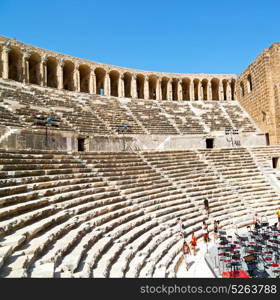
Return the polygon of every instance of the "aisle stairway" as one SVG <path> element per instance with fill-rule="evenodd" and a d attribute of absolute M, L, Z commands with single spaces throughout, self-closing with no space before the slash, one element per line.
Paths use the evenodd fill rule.
<path fill-rule="evenodd" d="M 210 205 L 210 231 L 214 219 L 220 220 L 223 228 L 232 228 L 234 220 L 241 227 L 251 222 L 251 212 L 255 211 L 268 216 L 273 216 L 280 203 L 279 195 L 268 182 L 264 173 L 258 168 L 248 150 L 243 148 L 212 150 L 148 152 L 104 152 L 70 153 L 59 151 L 15 150 L 0 150 L 0 277 L 175 277 L 181 258 L 182 239 L 178 233 L 177 218 L 181 217 L 186 227 L 186 237 L 189 238 L 192 231 L 200 238 L 202 221 L 207 220 L 207 216 L 203 212 L 203 200 L 208 197 Z"/>
<path fill-rule="evenodd" d="M 41 125 L 34 126 L 34 121 L 37 116 L 50 117 L 59 121 L 59 130 L 74 131 L 82 134 L 103 135 L 115 135 L 120 125 L 129 125 L 129 131 L 125 134 L 179 135 L 199 135 L 215 131 L 224 131 L 228 127 L 233 126 L 241 132 L 253 132 L 257 131 L 256 125 L 248 117 L 237 101 L 160 101 L 111 97 L 69 91 L 29 84 L 25 84 L 9 80 L 0 79 L 0 97 L 1 109 L 0 126 L 19 126 L 32 129 Z"/>

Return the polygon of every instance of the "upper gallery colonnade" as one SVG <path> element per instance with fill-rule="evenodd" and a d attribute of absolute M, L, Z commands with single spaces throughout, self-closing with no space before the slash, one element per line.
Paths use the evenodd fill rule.
<path fill-rule="evenodd" d="M 237 77 L 232 74 L 178 74 L 142 71 L 96 63 L 42 49 L 27 45 L 11 39 L 0 37 L 0 56 L 1 60 L 0 77 L 26 83 L 36 84 L 42 86 L 94 94 L 102 94 L 105 96 L 126 97 L 131 98 L 163 100 L 234 100 L 236 92 L 235 86 Z"/>

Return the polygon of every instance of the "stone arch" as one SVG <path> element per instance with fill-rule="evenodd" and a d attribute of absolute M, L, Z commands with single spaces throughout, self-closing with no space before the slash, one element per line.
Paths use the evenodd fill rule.
<path fill-rule="evenodd" d="M 110 95 L 113 96 L 118 97 L 118 87 L 120 75 L 118 71 L 114 70 L 113 70 L 109 73 L 110 81 Z"/>
<path fill-rule="evenodd" d="M 230 84 L 231 88 L 231 100 L 235 100 L 235 87 L 236 83 L 235 79 L 232 79 Z"/>
<path fill-rule="evenodd" d="M 90 75 L 90 67 L 87 65 L 83 64 L 79 66 L 80 82 L 80 92 L 89 93 L 89 89 Z"/>
<path fill-rule="evenodd" d="M 173 78 L 172 81 L 171 85 L 172 87 L 172 100 L 173 100 L 177 101 L 178 99 L 178 79 Z"/>
<path fill-rule="evenodd" d="M 190 79 L 188 78 L 183 78 L 182 81 L 182 99 L 185 100 L 190 100 Z"/>
<path fill-rule="evenodd" d="M 75 90 L 74 79 L 74 64 L 70 61 L 66 60 L 63 67 L 63 89 L 71 91 L 73 91 Z"/>
<path fill-rule="evenodd" d="M 208 90 L 208 81 L 207 79 L 203 79 L 201 83 L 202 89 L 202 100 L 207 100 L 209 99 Z"/>
<path fill-rule="evenodd" d="M 250 73 L 247 77 L 247 90 L 249 94 L 252 90 L 253 89 L 252 80 L 251 74 Z"/>
<path fill-rule="evenodd" d="M 56 88 L 58 87 L 57 72 L 57 60 L 53 57 L 48 57 L 47 59 L 46 66 L 47 72 L 46 70 L 47 76 L 47 86 L 50 87 Z"/>
<path fill-rule="evenodd" d="M 15 47 L 13 47 L 8 53 L 8 66 L 9 72 L 8 77 L 9 79 L 17 81 L 22 82 L 23 78 L 22 61 L 22 53 L 20 49 Z"/>
<path fill-rule="evenodd" d="M 155 75 L 150 75 L 148 79 L 149 87 L 149 99 L 157 100 L 156 99 L 157 93 L 156 89 L 157 85 L 157 76 Z"/>
<path fill-rule="evenodd" d="M 219 100 L 219 79 L 215 78 L 214 77 L 211 81 L 212 98 L 212 100 Z"/>
<path fill-rule="evenodd" d="M 240 93 L 242 97 L 245 95 L 244 83 L 241 81 L 240 84 Z"/>
<path fill-rule="evenodd" d="M 194 100 L 199 100 L 199 78 L 198 80 L 197 78 L 193 80 L 194 86 Z"/>
<path fill-rule="evenodd" d="M 228 80 L 224 79 L 222 81 L 223 95 L 223 100 L 227 100 L 227 95 L 228 97 L 227 92 L 227 88 Z"/>
<path fill-rule="evenodd" d="M 161 90 L 162 100 L 167 100 L 167 87 L 169 79 L 167 77 L 163 77 L 161 81 Z"/>
<path fill-rule="evenodd" d="M 29 83 L 34 84 L 40 85 L 41 81 L 40 67 L 41 59 L 39 55 L 39 54 L 30 52 L 32 53 L 31 54 L 28 60 L 29 72 Z"/>
<path fill-rule="evenodd" d="M 126 74 L 125 72 L 123 76 L 124 84 L 124 97 L 129 98 L 131 98 L 132 97 L 131 92 L 131 86 L 132 78 L 132 74 L 128 72 L 126 72 Z"/>
<path fill-rule="evenodd" d="M 103 68 L 97 68 L 95 69 L 96 81 L 96 93 L 100 95 L 101 95 L 101 89 L 105 90 L 104 89 L 104 84 L 106 72 Z"/>
<path fill-rule="evenodd" d="M 144 82 L 145 78 L 144 75 L 140 74 L 139 73 L 136 77 L 137 94 L 137 98 L 142 99 L 144 99 Z"/>

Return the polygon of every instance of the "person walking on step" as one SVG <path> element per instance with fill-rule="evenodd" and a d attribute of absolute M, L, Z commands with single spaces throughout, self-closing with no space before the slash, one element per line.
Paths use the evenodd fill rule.
<path fill-rule="evenodd" d="M 208 217 L 209 217 L 209 204 L 208 199 L 205 199 L 204 202 L 204 209 Z"/>
<path fill-rule="evenodd" d="M 191 243 L 191 248 L 193 252 L 194 257 L 196 254 L 196 252 L 197 240 L 194 232 L 192 232 Z"/>
<path fill-rule="evenodd" d="M 185 240 L 184 239 L 183 247 L 182 247 L 184 259 L 186 264 L 186 266 L 187 272 L 189 269 L 189 261 L 190 255 L 191 253 L 190 248 L 187 241 Z"/>
<path fill-rule="evenodd" d="M 215 241 L 218 237 L 219 223 L 219 221 L 215 220 L 214 221 L 214 229 L 213 232 Z"/>
<path fill-rule="evenodd" d="M 210 241 L 208 228 L 208 224 L 204 221 L 203 222 L 202 229 L 204 242 L 207 243 Z"/>

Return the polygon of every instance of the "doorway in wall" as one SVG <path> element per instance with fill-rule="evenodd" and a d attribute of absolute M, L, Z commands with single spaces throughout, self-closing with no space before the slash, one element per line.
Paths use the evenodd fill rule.
<path fill-rule="evenodd" d="M 78 138 L 78 151 L 82 151 L 81 152 L 85 151 L 85 138 Z"/>
<path fill-rule="evenodd" d="M 267 146 L 270 145 L 269 133 L 265 133 L 266 143 Z"/>
<path fill-rule="evenodd" d="M 273 169 L 279 169 L 279 157 L 272 157 L 272 165 Z"/>
<path fill-rule="evenodd" d="M 210 149 L 214 148 L 214 139 L 213 138 L 210 138 L 206 139 L 206 148 L 208 149 Z"/>

